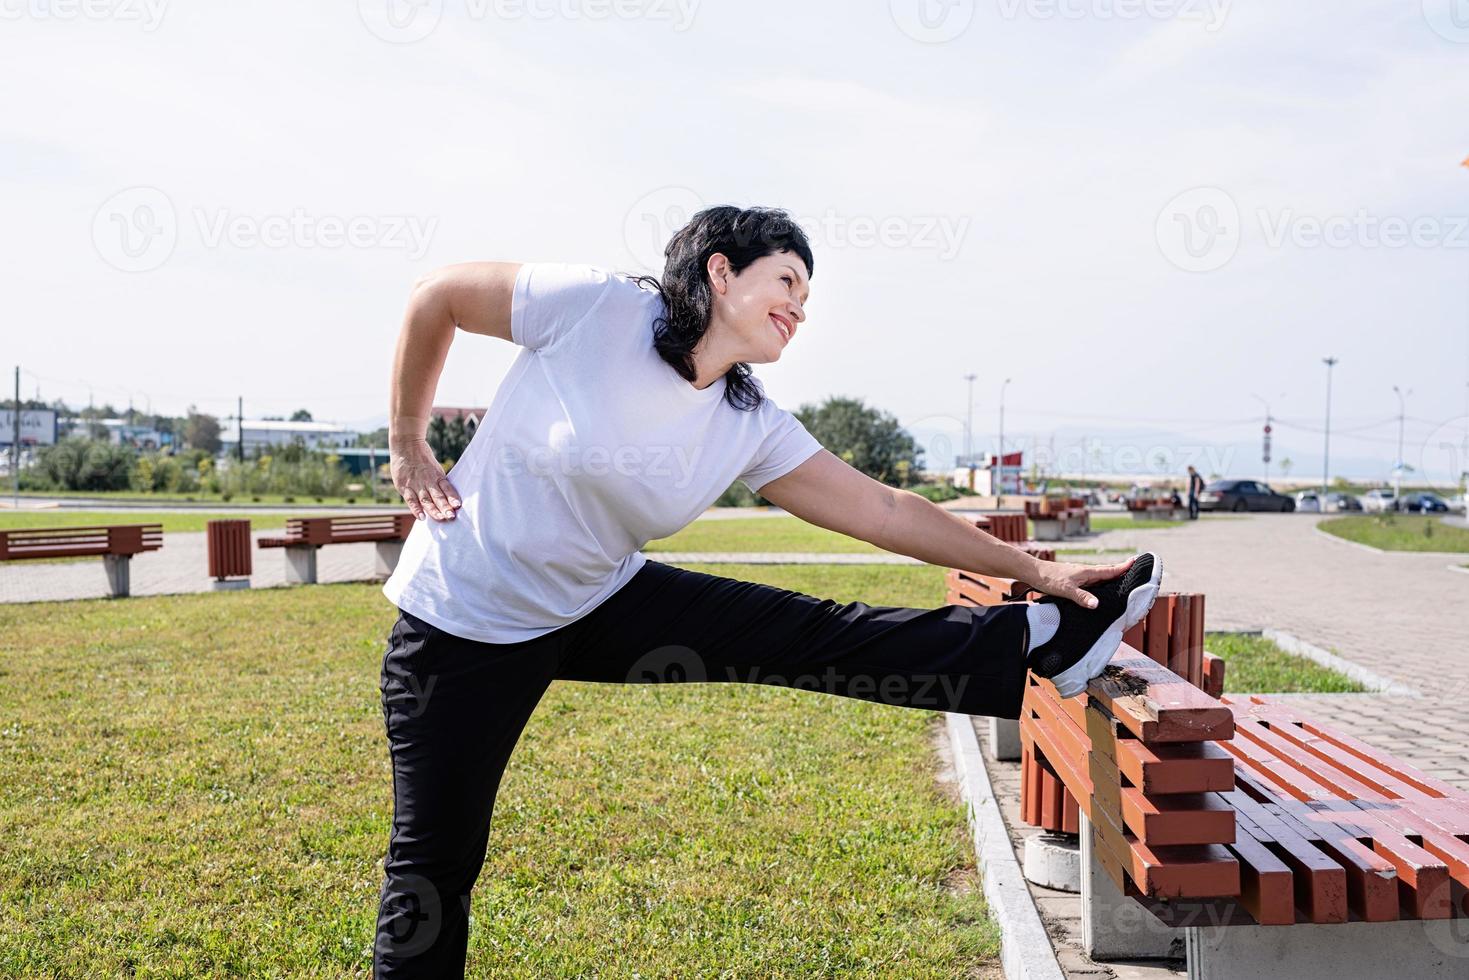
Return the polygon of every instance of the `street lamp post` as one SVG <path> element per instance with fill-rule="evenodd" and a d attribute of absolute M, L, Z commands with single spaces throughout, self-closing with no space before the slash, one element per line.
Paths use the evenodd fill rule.
<path fill-rule="evenodd" d="M 1396 460 L 1394 470 L 1394 502 L 1396 507 L 1402 508 L 1401 493 L 1401 483 L 1404 464 L 1403 452 L 1405 412 L 1405 400 L 1407 395 L 1411 394 L 1411 389 L 1404 391 L 1394 384 L 1393 390 L 1398 397 L 1400 405 L 1399 424 L 1399 435 Z"/>
<path fill-rule="evenodd" d="M 1323 359 L 1323 363 L 1327 366 L 1327 393 L 1325 427 L 1325 435 L 1323 461 L 1323 478 L 1322 491 L 1323 497 L 1327 493 L 1329 484 L 1329 461 L 1330 425 L 1332 369 L 1339 361 L 1338 357 L 1330 356 Z"/>
<path fill-rule="evenodd" d="M 999 426 L 998 439 L 999 445 L 997 473 L 999 493 L 1003 495 L 1004 489 L 1004 405 L 1005 389 L 1011 382 L 1012 378 L 1006 378 L 1001 387 L 999 403 Z"/>
<path fill-rule="evenodd" d="M 974 398 L 973 393 L 973 388 L 977 375 L 972 372 L 963 376 L 967 382 L 968 397 L 967 402 L 964 439 L 965 453 L 964 466 L 973 467 L 972 448 L 972 418 Z"/>

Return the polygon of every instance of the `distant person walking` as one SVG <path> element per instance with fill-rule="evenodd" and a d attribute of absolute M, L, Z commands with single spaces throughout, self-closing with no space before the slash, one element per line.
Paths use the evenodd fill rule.
<path fill-rule="evenodd" d="M 1190 465 L 1188 469 L 1188 505 L 1190 520 L 1198 520 L 1199 512 L 1199 495 L 1204 488 L 1205 482 L 1194 466 Z"/>

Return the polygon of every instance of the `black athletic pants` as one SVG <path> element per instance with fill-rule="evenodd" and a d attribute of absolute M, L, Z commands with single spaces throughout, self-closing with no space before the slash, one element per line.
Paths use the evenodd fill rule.
<path fill-rule="evenodd" d="M 394 808 L 374 951 L 376 977 L 463 977 L 470 892 L 485 859 L 495 795 L 512 749 L 543 693 L 555 679 L 616 683 L 703 682 L 769 683 L 895 705 L 1018 719 L 1025 682 L 1026 617 L 1023 606 L 907 608 L 836 602 L 783 589 L 690 571 L 650 560 L 629 582 L 585 617 L 531 640 L 503 645 L 458 638 L 401 611 L 388 639 L 380 681 L 393 774 Z"/>

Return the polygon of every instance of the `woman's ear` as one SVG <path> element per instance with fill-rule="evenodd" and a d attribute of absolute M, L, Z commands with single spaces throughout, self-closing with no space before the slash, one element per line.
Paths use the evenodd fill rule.
<path fill-rule="evenodd" d="M 728 289 L 727 280 L 731 272 L 731 267 L 727 256 L 722 253 L 716 252 L 710 256 L 706 264 L 706 270 L 709 276 L 712 288 L 722 296 Z"/>

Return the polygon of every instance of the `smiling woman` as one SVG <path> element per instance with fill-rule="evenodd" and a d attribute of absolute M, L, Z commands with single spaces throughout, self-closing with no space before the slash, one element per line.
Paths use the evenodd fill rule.
<path fill-rule="evenodd" d="M 1079 686 L 1100 671 L 1139 601 L 1091 587 L 1128 569 L 1040 562 L 914 494 L 875 481 L 824 449 L 796 418 L 768 397 L 749 365 L 777 361 L 804 322 L 813 262 L 806 235 L 782 210 L 717 207 L 699 213 L 669 241 L 662 279 L 617 275 L 587 265 L 472 263 L 442 269 L 419 282 L 411 296 L 391 381 L 390 444 L 394 482 L 418 519 L 383 593 L 400 609 L 384 657 L 380 689 L 393 772 L 394 816 L 381 897 L 374 965 L 377 978 L 460 976 L 464 968 L 469 895 L 484 862 L 497 788 L 522 728 L 553 681 L 759 683 L 792 686 L 896 706 L 1018 718 L 1027 669 Z M 1027 606 L 927 608 L 846 603 L 648 560 L 642 548 L 689 525 L 737 479 L 805 522 L 934 564 L 1006 575 L 1073 601 L 1069 608 L 1043 607 L 1033 630 Z M 522 348 L 465 453 L 447 476 L 423 441 L 425 419 L 455 328 L 502 337 Z"/>
<path fill-rule="evenodd" d="M 726 379 L 726 398 L 734 407 L 758 407 L 761 396 L 752 379 L 748 364 L 776 362 L 805 317 L 804 304 L 809 297 L 814 258 L 804 232 L 782 211 L 759 208 L 743 210 L 726 205 L 701 211 L 669 240 L 664 279 L 642 276 L 635 281 L 658 291 L 667 312 L 655 322 L 655 350 L 686 380 L 702 390 L 721 376 Z M 694 365 L 697 354 L 703 371 Z"/>

